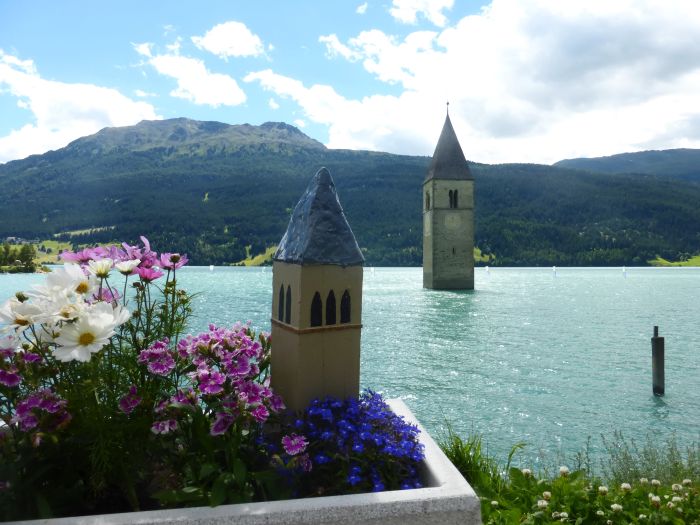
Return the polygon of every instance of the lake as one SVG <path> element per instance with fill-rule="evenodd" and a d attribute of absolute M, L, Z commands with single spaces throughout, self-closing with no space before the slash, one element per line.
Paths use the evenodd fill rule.
<path fill-rule="evenodd" d="M 550 457 L 570 457 L 584 446 L 589 435 L 593 437 L 594 450 L 601 445 L 599 435 L 611 436 L 614 429 L 641 442 L 648 434 L 661 440 L 675 433 L 681 444 L 700 440 L 700 268 L 559 268 L 477 268 L 475 292 L 424 291 L 421 268 L 365 268 L 364 286 L 361 385 L 404 400 L 431 433 L 438 434 L 448 421 L 458 433 L 480 432 L 488 444 L 489 451 L 504 460 L 513 443 L 527 441 L 526 457 L 535 461 L 541 449 Z M 179 283 L 191 292 L 201 293 L 194 301 L 193 330 L 204 330 L 209 322 L 224 324 L 249 320 L 259 329 L 270 330 L 271 269 L 188 267 L 179 272 Z M 655 324 L 666 341 L 666 396 L 652 396 L 650 340 Z M 0 299 L 43 279 L 40 275 L 1 275 Z"/>

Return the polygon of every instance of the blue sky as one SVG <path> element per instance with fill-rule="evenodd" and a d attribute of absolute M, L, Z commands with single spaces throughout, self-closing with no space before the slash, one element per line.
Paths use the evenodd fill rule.
<path fill-rule="evenodd" d="M 130 125 L 144 119 L 183 117 L 232 123 L 289 122 L 330 147 L 379 150 L 407 154 L 431 154 L 443 121 L 446 100 L 450 100 L 450 113 L 467 158 L 482 162 L 552 162 L 564 158 L 677 147 L 700 147 L 700 3 L 690 0 L 496 0 L 270 1 L 95 1 L 0 0 L 0 163 L 53 149 L 104 127 Z"/>

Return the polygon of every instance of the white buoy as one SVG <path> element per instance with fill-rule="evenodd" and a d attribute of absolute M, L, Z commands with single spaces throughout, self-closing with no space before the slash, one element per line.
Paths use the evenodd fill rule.
<path fill-rule="evenodd" d="M 553 275 L 556 276 L 557 269 L 556 266 L 553 266 L 552 269 Z"/>
<path fill-rule="evenodd" d="M 486 273 L 489 273 L 489 266 L 487 266 L 489 265 L 485 266 L 485 269 Z"/>
<path fill-rule="evenodd" d="M 210 265 L 209 268 L 210 271 L 213 271 L 214 269 L 214 265 Z"/>

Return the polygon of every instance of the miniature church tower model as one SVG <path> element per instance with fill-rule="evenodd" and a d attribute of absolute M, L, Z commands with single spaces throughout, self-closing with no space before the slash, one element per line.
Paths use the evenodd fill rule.
<path fill-rule="evenodd" d="M 474 242 L 474 181 L 450 120 L 448 112 L 423 187 L 423 288 L 439 289 L 474 290 L 474 258 L 473 254 Z"/>
<path fill-rule="evenodd" d="M 282 396 L 288 407 L 294 410 L 304 409 L 312 399 L 330 396 L 341 398 L 359 395 L 360 350 L 363 265 L 364 259 L 337 197 L 335 186 L 328 170 L 322 167 L 316 174 L 293 211 L 288 227 L 273 258 L 273 283 L 271 381 L 273 389 Z"/>

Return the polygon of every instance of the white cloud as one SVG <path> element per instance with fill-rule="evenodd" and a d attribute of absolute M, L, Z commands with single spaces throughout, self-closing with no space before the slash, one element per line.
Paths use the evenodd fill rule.
<path fill-rule="evenodd" d="M 199 48 L 210 52 L 223 59 L 230 57 L 237 57 L 258 56 L 264 54 L 264 47 L 260 38 L 249 30 L 245 24 L 237 21 L 230 21 L 216 25 L 203 36 L 196 36 L 192 37 L 193 43 Z"/>
<path fill-rule="evenodd" d="M 442 11 L 449 10 L 453 7 L 454 0 L 392 0 L 392 6 L 389 11 L 391 15 L 400 22 L 408 24 L 416 24 L 420 15 L 424 17 L 438 27 L 444 27 L 448 21 Z"/>
<path fill-rule="evenodd" d="M 364 2 L 363 4 L 358 5 L 358 7 L 356 9 L 356 13 L 362 15 L 366 13 L 368 6 L 368 2 Z"/>
<path fill-rule="evenodd" d="M 43 79 L 31 60 L 21 60 L 0 50 L 0 88 L 5 89 L 13 96 L 18 98 L 18 106 L 30 110 L 35 122 L 14 130 L 0 139 L 0 163 L 59 148 L 80 137 L 94 133 L 107 126 L 117 126 L 132 125 L 142 120 L 160 118 L 150 104 L 130 99 L 114 89 L 84 83 L 67 83 Z"/>
<path fill-rule="evenodd" d="M 295 119 L 293 122 L 295 126 L 296 126 L 299 128 L 303 128 L 306 126 L 306 122 L 302 119 Z"/>
<path fill-rule="evenodd" d="M 133 90 L 135 95 L 141 98 L 155 97 L 158 95 L 157 94 L 145 91 L 140 89 Z"/>
<path fill-rule="evenodd" d="M 134 44 L 134 49 L 147 58 L 146 62 L 155 68 L 158 73 L 173 78 L 177 81 L 177 88 L 170 92 L 171 96 L 191 101 L 195 104 L 216 107 L 223 105 L 234 106 L 239 105 L 246 101 L 246 96 L 234 78 L 224 74 L 210 72 L 201 60 L 180 55 L 176 52 L 165 54 L 153 54 L 151 47 L 144 49 L 142 44 Z"/>
<path fill-rule="evenodd" d="M 690 0 L 675 0 L 669 4 L 650 0 L 620 0 L 613 2 L 534 0 L 495 0 L 477 15 L 468 16 L 439 32 L 415 31 L 401 39 L 378 30 L 364 31 L 342 43 L 335 34 L 320 37 L 328 56 L 358 63 L 378 81 L 396 86 L 396 96 L 370 96 L 357 100 L 347 99 L 328 86 L 317 85 L 306 87 L 270 71 L 251 74 L 246 80 L 255 80 L 274 93 L 292 98 L 301 106 L 309 120 L 329 125 L 329 145 L 336 147 L 361 147 L 402 153 L 431 154 L 444 117 L 444 102 L 450 100 L 450 114 L 468 158 L 485 162 L 535 161 L 552 162 L 566 157 L 603 155 L 651 148 L 700 147 L 700 46 L 700 5 Z"/>
<path fill-rule="evenodd" d="M 269 105 L 270 109 L 276 110 L 280 108 L 280 106 L 276 101 L 274 98 L 270 98 L 268 102 L 268 107 Z"/>

